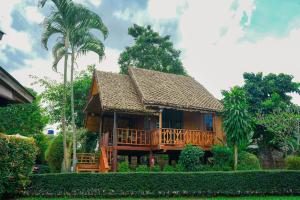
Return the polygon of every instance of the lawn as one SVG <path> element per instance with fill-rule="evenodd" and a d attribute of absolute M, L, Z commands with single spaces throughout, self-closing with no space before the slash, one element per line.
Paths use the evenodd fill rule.
<path fill-rule="evenodd" d="M 144 198 L 147 200 L 169 199 L 172 200 L 196 200 L 194 199 L 201 200 L 207 199 L 220 200 L 226 200 L 230 199 L 241 200 L 260 200 L 264 199 L 271 200 L 287 200 L 285 199 L 292 200 L 296 200 L 300 199 L 300 196 L 270 196 L 266 197 L 262 196 L 260 197 L 222 197 L 204 198 L 155 198 Z M 94 200 L 112 200 L 112 199 L 94 198 L 40 198 L 35 197 L 31 198 L 22 198 L 18 200 L 66 200 L 70 199 L 75 200 L 85 199 Z M 113 199 L 128 200 L 137 200 L 141 198 L 113 198 Z"/>

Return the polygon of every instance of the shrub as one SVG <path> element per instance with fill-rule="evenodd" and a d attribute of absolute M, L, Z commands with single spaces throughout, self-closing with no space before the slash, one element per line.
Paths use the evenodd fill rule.
<path fill-rule="evenodd" d="M 37 169 L 38 170 L 34 173 L 38 174 L 41 174 L 50 173 L 50 169 L 48 165 L 36 165 Z"/>
<path fill-rule="evenodd" d="M 155 173 L 81 173 L 53 174 L 35 175 L 31 176 L 32 183 L 24 193 L 24 195 L 34 197 L 55 197 L 97 197 L 101 198 L 108 197 L 160 197 L 158 198 L 175 196 L 179 197 L 186 196 L 234 196 L 257 195 L 300 195 L 300 171 L 237 171 L 235 172 L 209 172 Z"/>
<path fill-rule="evenodd" d="M 233 154 L 232 149 L 226 146 L 216 145 L 212 147 L 213 161 L 213 168 L 217 170 L 222 170 L 227 171 L 232 169 L 233 161 Z"/>
<path fill-rule="evenodd" d="M 130 170 L 128 162 L 122 162 L 118 164 L 118 172 L 130 172 Z"/>
<path fill-rule="evenodd" d="M 63 139 L 62 135 L 58 135 L 51 141 L 46 151 L 46 159 L 49 165 L 50 171 L 53 172 L 60 172 L 61 170 L 63 158 Z"/>
<path fill-rule="evenodd" d="M 300 157 L 298 156 L 288 156 L 285 160 L 286 169 L 293 170 L 300 170 Z"/>
<path fill-rule="evenodd" d="M 38 164 L 46 164 L 45 154 L 47 149 L 48 148 L 50 139 L 49 138 L 47 135 L 40 133 L 41 134 L 37 134 L 33 135 L 33 137 L 38 148 L 38 152 L 36 160 L 37 165 Z"/>
<path fill-rule="evenodd" d="M 149 172 L 149 169 L 147 165 L 140 165 L 136 168 L 136 172 Z"/>
<path fill-rule="evenodd" d="M 261 169 L 260 165 L 259 160 L 256 155 L 246 152 L 241 152 L 239 155 L 238 161 L 238 165 L 237 170 L 259 170 Z"/>
<path fill-rule="evenodd" d="M 198 147 L 190 145 L 186 145 L 182 151 L 181 151 L 179 159 L 179 164 L 182 165 L 185 171 L 198 171 L 201 166 L 201 160 L 200 160 L 203 156 L 204 155 L 204 151 Z"/>
<path fill-rule="evenodd" d="M 152 166 L 151 172 L 160 172 L 161 170 L 160 171 L 160 166 L 156 165 L 153 167 Z"/>
<path fill-rule="evenodd" d="M 11 136 L 6 136 L 0 133 L 0 195 L 0 199 L 3 194 L 8 196 L 12 196 L 23 190 L 26 185 L 30 182 L 28 177 L 32 170 L 35 160 L 37 152 L 37 148 L 32 138 L 22 138 Z"/>
<path fill-rule="evenodd" d="M 164 172 L 175 172 L 176 170 L 173 166 L 169 165 L 165 165 L 165 167 L 163 169 Z"/>

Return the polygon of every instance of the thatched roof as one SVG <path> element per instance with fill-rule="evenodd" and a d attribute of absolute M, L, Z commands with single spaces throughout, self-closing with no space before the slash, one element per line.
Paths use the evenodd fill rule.
<path fill-rule="evenodd" d="M 104 111 L 109 110 L 129 112 L 152 112 L 146 109 L 142 103 L 131 79 L 128 75 L 123 75 L 114 73 L 98 71 L 94 74 L 96 74 L 96 80 L 98 84 L 101 104 Z"/>
<path fill-rule="evenodd" d="M 96 73 L 96 80 L 98 84 L 101 104 L 103 110 L 117 110 L 131 112 L 153 112 L 148 108 L 157 107 L 164 107 L 184 110 L 197 111 L 221 111 L 223 107 L 221 103 L 208 92 L 202 85 L 192 78 L 188 76 L 177 75 L 136 68 L 129 68 L 129 75 L 124 75 L 113 73 L 98 71 Z"/>

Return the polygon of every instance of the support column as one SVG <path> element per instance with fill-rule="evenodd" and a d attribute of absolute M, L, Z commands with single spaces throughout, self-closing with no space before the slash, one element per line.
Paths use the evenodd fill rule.
<path fill-rule="evenodd" d="M 162 117 L 163 109 L 160 109 L 159 114 L 159 129 L 161 129 L 162 128 L 163 120 L 162 118 L 164 117 Z"/>
<path fill-rule="evenodd" d="M 113 156 L 112 169 L 115 173 L 117 170 L 117 148 L 116 150 L 117 144 L 117 115 L 115 111 L 114 113 L 113 128 Z"/>
<path fill-rule="evenodd" d="M 103 142 L 102 139 L 103 141 L 102 128 L 102 120 L 103 122 L 102 118 L 102 114 L 100 115 L 99 126 L 99 152 L 102 144 L 103 146 Z"/>

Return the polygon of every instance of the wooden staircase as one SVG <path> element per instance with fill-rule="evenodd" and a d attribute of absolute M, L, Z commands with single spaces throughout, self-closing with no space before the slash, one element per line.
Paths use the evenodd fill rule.
<path fill-rule="evenodd" d="M 100 149 L 100 153 L 98 158 L 97 155 L 92 153 L 78 153 L 77 155 L 77 159 L 76 172 L 100 172 L 105 173 L 107 172 L 112 168 L 110 167 L 111 163 L 111 159 L 112 151 L 110 147 L 101 146 Z"/>

